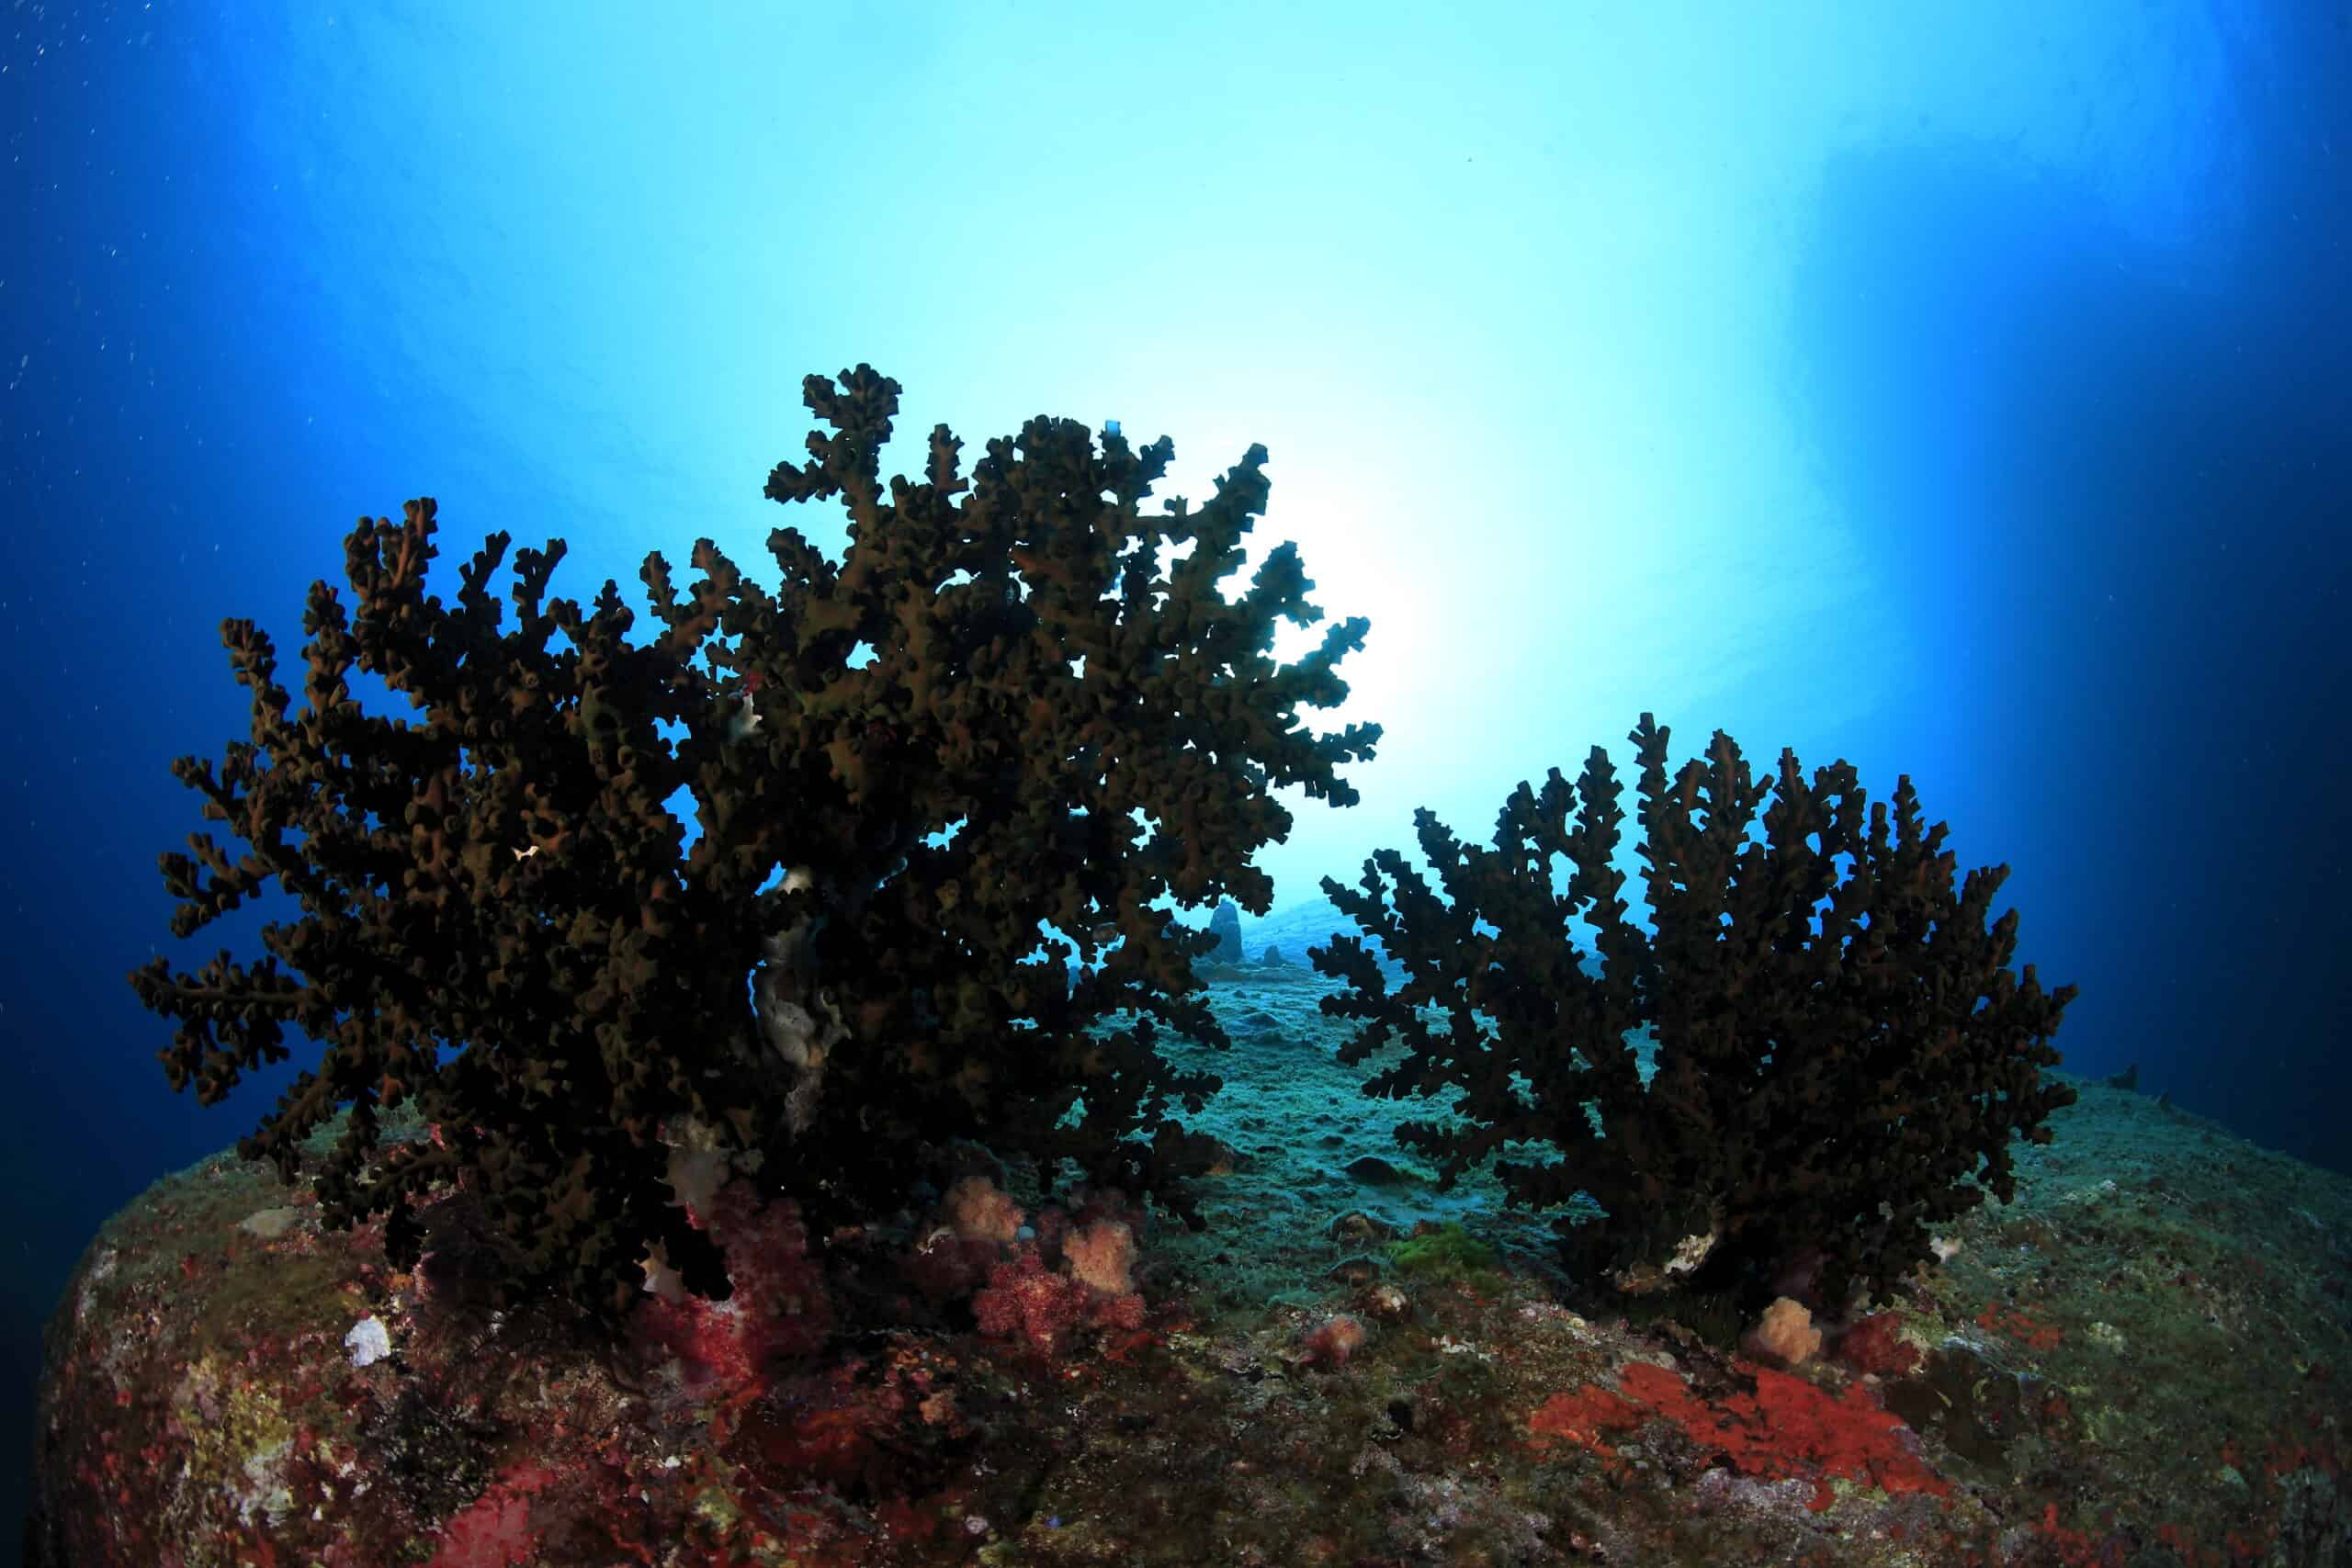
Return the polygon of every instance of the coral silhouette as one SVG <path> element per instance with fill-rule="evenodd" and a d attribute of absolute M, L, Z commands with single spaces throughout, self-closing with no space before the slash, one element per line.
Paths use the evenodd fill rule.
<path fill-rule="evenodd" d="M 1324 891 L 1407 968 L 1395 995 L 1357 937 L 1309 951 L 1317 970 L 1351 983 L 1319 1004 L 1325 1013 L 1364 1021 L 1339 1055 L 1352 1066 L 1400 1033 L 1408 1055 L 1364 1087 L 1386 1098 L 1460 1092 L 1453 1118 L 1404 1123 L 1396 1136 L 1441 1160 L 1440 1187 L 1512 1140 L 1551 1145 L 1559 1160 L 1496 1162 L 1510 1203 L 1542 1208 L 1590 1193 L 1603 1217 L 1562 1216 L 1554 1226 L 1572 1271 L 1638 1294 L 1675 1288 L 1761 1304 L 1780 1279 L 1841 1311 L 1856 1284 L 1877 1295 L 1930 1253 L 1930 1229 L 2012 1188 L 2011 1135 L 2048 1142 L 2044 1118 L 2075 1094 L 2040 1076 L 2059 1056 L 2046 1043 L 2076 987 L 2044 992 L 2030 964 L 2013 976 L 2017 911 L 1984 923 L 2007 867 L 1979 868 L 1956 886 L 1943 823 L 1926 829 L 1907 775 L 1896 787 L 1892 823 L 1842 761 L 1806 778 L 1785 750 L 1774 784 L 1758 783 L 1728 735 L 1667 781 L 1668 731 L 1645 713 L 1630 737 L 1637 750 L 1645 885 L 1657 935 L 1632 922 L 1617 867 L 1621 789 L 1604 750 L 1593 749 L 1577 788 L 1553 769 L 1540 795 L 1523 782 L 1500 809 L 1491 851 L 1461 844 L 1429 810 L 1416 812 L 1419 841 L 1451 902 L 1391 850 L 1374 854 L 1355 892 L 1326 877 Z M 1630 1033 L 1648 1027 L 1657 1041 L 1656 1077 L 1645 1084 Z M 1600 972 L 1588 968 L 1570 931 L 1573 919 L 1596 928 Z M 1555 855 L 1573 868 L 1562 893 L 1552 886 Z M 1442 1010 L 1448 1027 L 1432 1029 L 1420 1009 Z M 1748 832 L 1768 796 L 1760 841 Z"/>
<path fill-rule="evenodd" d="M 714 1300 L 731 1289 L 718 1247 L 680 1200 L 682 1179 L 711 1191 L 731 1169 L 793 1201 L 812 1238 L 904 1201 L 929 1149 L 983 1132 L 998 1155 L 1059 1162 L 1201 1223 L 1186 1182 L 1208 1151 L 1163 1111 L 1172 1099 L 1197 1111 L 1217 1077 L 1170 1072 L 1153 1049 L 1155 1020 L 1225 1046 L 1189 964 L 1214 939 L 1170 930 L 1155 899 L 1267 906 L 1272 885 L 1249 857 L 1291 825 L 1277 786 L 1346 806 L 1357 798 L 1334 765 L 1373 755 L 1376 725 L 1313 737 L 1296 712 L 1345 698 L 1335 666 L 1368 626 L 1351 618 L 1295 664 L 1270 660 L 1276 620 L 1319 620 L 1294 546 L 1272 548 L 1237 603 L 1218 591 L 1269 491 L 1253 446 L 1201 510 L 1138 511 L 1173 452 L 1041 416 L 961 476 L 956 438 L 935 426 L 922 480 L 876 479 L 900 388 L 866 367 L 805 381 L 810 461 L 775 467 L 764 492 L 779 503 L 839 499 L 850 519 L 838 566 L 790 527 L 767 538 L 782 582 L 769 593 L 705 538 L 683 597 L 658 551 L 640 570 L 659 629 L 645 642 L 610 580 L 589 606 L 545 596 L 564 544 L 515 552 L 512 629 L 490 587 L 510 539 L 495 533 L 463 569 L 454 606 L 426 593 L 436 505 L 414 500 L 400 524 L 363 519 L 345 541 L 350 604 L 323 581 L 309 592 L 301 707 L 277 681 L 275 645 L 248 620 L 222 624 L 233 674 L 252 694 L 251 738 L 174 771 L 247 848 L 236 855 L 202 833 L 160 862 L 182 939 L 277 883 L 300 915 L 266 927 L 258 963 L 220 954 L 192 974 L 155 959 L 130 976 L 141 1001 L 177 1025 L 160 1058 L 173 1085 L 212 1105 L 300 1030 L 322 1054 L 238 1150 L 295 1179 L 303 1138 L 347 1103 L 351 1121 L 316 1178 L 322 1215 L 336 1227 L 385 1214 L 387 1252 L 405 1269 L 422 1251 L 417 1200 L 453 1179 L 478 1188 L 507 1247 L 495 1300 L 546 1293 L 617 1320 L 656 1275 Z M 409 700 L 412 719 L 363 713 L 347 679 L 356 668 Z M 411 1101 L 435 1134 L 379 1149 L 380 1112 Z M 1098 970 L 1076 972 L 1040 942 L 1041 921 L 1067 931 Z M 1119 1008 L 1142 1016 L 1104 1040 L 1082 1031 Z M 684 793 L 701 831 L 690 846 L 669 802 Z M 1161 548 L 1194 546 L 1160 573 Z"/>

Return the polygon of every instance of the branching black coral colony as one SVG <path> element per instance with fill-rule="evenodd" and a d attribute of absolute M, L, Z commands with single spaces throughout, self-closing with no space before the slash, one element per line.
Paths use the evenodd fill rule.
<path fill-rule="evenodd" d="M 1237 600 L 1219 591 L 1269 493 L 1254 446 L 1200 509 L 1140 510 L 1173 450 L 1039 417 L 961 475 L 956 437 L 935 426 L 922 480 L 877 479 L 900 388 L 864 366 L 803 388 L 821 431 L 765 485 L 775 502 L 841 501 L 850 542 L 837 566 L 792 527 L 772 532 L 773 592 L 702 539 L 683 594 L 659 552 L 640 570 L 659 628 L 641 641 L 614 581 L 587 604 L 546 595 L 564 544 L 514 554 L 511 626 L 492 585 L 511 540 L 495 533 L 461 570 L 454 606 L 425 592 L 437 534 L 432 499 L 348 534 L 343 590 L 312 584 L 300 707 L 252 621 L 223 623 L 232 670 L 253 700 L 250 739 L 174 767 L 243 852 L 200 834 L 160 862 L 183 938 L 277 882 L 300 915 L 266 927 L 256 963 L 222 952 L 191 974 L 157 958 L 130 976 L 142 1002 L 176 1024 L 162 1060 L 173 1085 L 215 1104 L 299 1030 L 322 1051 L 238 1151 L 295 1180 L 306 1138 L 347 1105 L 349 1122 L 314 1176 L 325 1224 L 384 1217 L 392 1262 L 417 1262 L 419 1200 L 453 1181 L 478 1191 L 503 1248 L 492 1300 L 566 1299 L 610 1326 L 628 1315 L 657 1266 L 707 1298 L 729 1292 L 720 1252 L 676 1199 L 680 1146 L 696 1140 L 825 1235 L 906 1204 L 923 1150 L 963 1138 L 1202 1221 L 1192 1186 L 1216 1151 L 1170 1113 L 1199 1111 L 1220 1079 L 1171 1069 L 1155 1049 L 1156 1023 L 1224 1047 L 1191 964 L 1215 939 L 1167 924 L 1166 900 L 1268 908 L 1272 887 L 1251 856 L 1292 826 L 1275 787 L 1352 806 L 1339 764 L 1373 758 L 1378 725 L 1311 735 L 1298 709 L 1337 706 L 1369 623 L 1348 618 L 1295 664 L 1271 660 L 1276 620 L 1319 621 L 1295 546 L 1272 548 Z M 1467 1092 L 1458 1117 L 1402 1131 L 1455 1177 L 1510 1141 L 1546 1143 L 1557 1159 L 1498 1167 L 1513 1201 L 1545 1206 L 1588 1191 L 1607 1217 L 1561 1228 L 1564 1252 L 1585 1271 L 1745 1291 L 1808 1249 L 1833 1285 L 1883 1285 L 1923 1254 L 1929 1227 L 2009 1184 L 2007 1144 L 2073 1097 L 2039 1080 L 2069 988 L 2011 976 L 2016 914 L 1984 924 L 2005 867 L 1964 879 L 1904 782 L 1890 821 L 1841 762 L 1805 779 L 1784 753 L 1758 844 L 1747 833 L 1765 795 L 1726 736 L 1669 783 L 1665 728 L 1634 729 L 1652 936 L 1632 921 L 1612 856 L 1623 814 L 1605 754 L 1505 802 L 1491 852 L 1461 846 L 1425 811 L 1419 836 L 1450 903 L 1391 851 L 1366 863 L 1361 892 L 1324 886 L 1408 971 L 1396 995 L 1353 938 L 1310 955 L 1349 986 L 1321 1005 L 1362 1022 L 1343 1061 L 1401 1033 L 1408 1052 L 1368 1093 Z M 354 669 L 408 698 L 409 716 L 362 712 Z M 384 1141 L 382 1115 L 407 1103 L 434 1137 Z M 1657 1041 L 1657 1077 L 1645 1085 L 1625 1036 L 1647 1027 Z M 1599 973 L 1578 964 L 1569 918 L 1598 928 Z M 1082 967 L 1038 940 L 1042 921 L 1070 936 Z M 700 829 L 691 845 L 671 803 L 684 795 Z"/>

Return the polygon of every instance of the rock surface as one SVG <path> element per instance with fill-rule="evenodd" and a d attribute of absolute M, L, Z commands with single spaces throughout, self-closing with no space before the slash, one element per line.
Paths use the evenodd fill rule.
<path fill-rule="evenodd" d="M 1208 962 L 1235 965 L 1244 963 L 1238 908 L 1228 900 L 1219 902 L 1210 920 L 1209 931 L 1217 940 L 1217 945 L 1207 957 Z"/>
<path fill-rule="evenodd" d="M 461 1193 L 435 1207 L 432 1254 L 413 1275 L 386 1269 L 378 1232 L 323 1233 L 307 1188 L 224 1155 L 164 1179 L 110 1221 L 79 1264 L 48 1333 L 28 1560 L 40 1568 L 482 1568 L 491 1564 L 1080 1564 L 1810 1562 L 1829 1564 L 2352 1561 L 2352 1506 L 2344 1495 L 2352 1186 L 2128 1093 L 2085 1083 L 2049 1146 L 2021 1152 L 2017 1201 L 1975 1210 L 1893 1307 L 1849 1323 L 1816 1313 L 1823 1353 L 1787 1371 L 1575 1297 L 1546 1264 L 1546 1216 L 1504 1211 L 1479 1172 L 1442 1194 L 1388 1133 L 1428 1107 L 1354 1095 L 1370 1071 L 1337 1068 L 1319 978 L 1292 966 L 1211 987 L 1232 1053 L 1174 1042 L 1228 1079 L 1196 1124 L 1233 1150 L 1206 1185 L 1203 1235 L 1116 1210 L 1115 1194 L 1051 1208 L 1016 1168 L 1001 1191 L 842 1238 L 837 1269 L 819 1280 L 770 1258 L 767 1279 L 798 1281 L 786 1310 L 827 1331 L 748 1359 L 736 1303 L 694 1317 L 674 1309 L 628 1347 L 587 1343 L 553 1310 L 487 1313 L 471 1280 L 481 1226 Z M 1491 1249 L 1392 1247 L 1456 1222 Z"/>
<path fill-rule="evenodd" d="M 1311 974 L 1308 948 L 1328 946 L 1334 935 L 1345 934 L 1361 938 L 1393 987 L 1403 980 L 1403 968 L 1386 956 L 1376 937 L 1368 937 L 1354 921 L 1320 895 L 1272 910 L 1262 919 L 1237 913 L 1239 936 L 1246 951 L 1261 953 L 1269 946 L 1279 947 L 1285 962 Z"/>

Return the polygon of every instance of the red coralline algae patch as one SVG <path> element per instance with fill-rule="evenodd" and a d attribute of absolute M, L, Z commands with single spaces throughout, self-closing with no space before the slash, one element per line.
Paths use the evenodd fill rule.
<path fill-rule="evenodd" d="M 2054 1349 L 2063 1342 L 2063 1331 L 2054 1325 L 2042 1323 L 2023 1311 L 1988 1306 L 1975 1320 L 1977 1325 L 1988 1331 L 2005 1334 L 2018 1340 L 2030 1349 L 2044 1351 Z"/>
<path fill-rule="evenodd" d="M 1816 1487 L 1808 1507 L 1818 1513 L 1835 1502 L 1830 1478 L 1864 1481 L 1889 1493 L 1917 1492 L 1949 1498 L 1953 1488 L 1914 1456 L 1905 1424 L 1881 1408 L 1866 1388 L 1855 1383 L 1835 1397 L 1799 1377 L 1742 1363 L 1756 1380 L 1753 1393 L 1734 1393 L 1713 1404 L 1695 1395 L 1679 1375 L 1649 1362 L 1631 1362 L 1619 1373 L 1620 1394 L 1592 1385 L 1553 1395 L 1529 1417 L 1531 1440 L 1540 1448 L 1557 1438 L 1571 1441 L 1615 1460 L 1608 1436 L 1638 1427 L 1657 1416 L 1671 1420 L 1694 1442 L 1717 1452 L 1739 1473 L 1769 1479 L 1813 1479 Z"/>
<path fill-rule="evenodd" d="M 966 1429 L 938 1371 L 922 1358 L 902 1350 L 882 1363 L 853 1362 L 784 1379 L 748 1411 L 722 1450 L 729 1461 L 773 1473 L 788 1473 L 862 1497 L 887 1495 L 895 1478 L 921 1470 L 918 1448 L 901 1437 L 918 1422 L 956 1437 Z"/>
<path fill-rule="evenodd" d="M 1854 1322 L 1837 1340 L 1835 1358 L 1860 1372 L 1885 1377 L 1905 1376 L 1916 1371 L 1921 1359 L 1917 1348 L 1900 1337 L 1901 1319 L 1894 1312 L 1879 1312 Z"/>
<path fill-rule="evenodd" d="M 530 1560 L 537 1546 L 537 1534 L 530 1527 L 531 1497 L 556 1479 L 556 1472 L 542 1466 L 524 1461 L 509 1467 L 481 1496 L 448 1521 L 440 1548 L 426 1568 L 509 1568 Z"/>

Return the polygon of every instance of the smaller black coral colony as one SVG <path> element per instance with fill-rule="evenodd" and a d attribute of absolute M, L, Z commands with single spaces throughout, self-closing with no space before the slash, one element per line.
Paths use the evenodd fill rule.
<path fill-rule="evenodd" d="M 1450 903 L 1391 850 L 1366 862 L 1360 893 L 1325 878 L 1324 892 L 1405 964 L 1408 979 L 1393 997 L 1360 941 L 1343 937 L 1314 962 L 1353 987 L 1320 1002 L 1325 1012 L 1366 1021 L 1340 1055 L 1352 1066 L 1399 1032 L 1407 1057 L 1365 1084 L 1376 1095 L 1463 1090 L 1455 1122 L 1406 1123 L 1397 1136 L 1439 1158 L 1442 1186 L 1512 1141 L 1544 1145 L 1558 1159 L 1496 1163 L 1510 1202 L 1544 1208 L 1589 1192 L 1606 1218 L 1555 1222 L 1570 1269 L 1637 1293 L 1666 1284 L 1755 1302 L 1794 1269 L 1826 1302 L 1843 1303 L 1857 1285 L 1877 1297 L 1929 1252 L 1930 1228 L 2012 1187 L 2011 1134 L 2047 1143 L 2046 1115 L 2075 1096 L 2040 1074 L 2059 1056 L 2046 1044 L 2075 987 L 2043 992 L 2030 964 L 2013 976 L 2017 913 L 1984 923 L 2007 867 L 1974 870 L 1957 886 L 1944 823 L 1926 829 L 1907 776 L 1896 788 L 1892 824 L 1842 761 L 1804 778 L 1792 753 L 1782 752 L 1775 785 L 1758 783 L 1726 734 L 1668 782 L 1668 730 L 1645 713 L 1634 730 L 1645 889 L 1658 934 L 1632 924 L 1615 855 L 1624 816 L 1614 770 L 1596 747 L 1577 786 L 1552 769 L 1540 795 L 1522 782 L 1499 812 L 1491 851 L 1463 845 L 1427 810 L 1416 813 L 1419 842 Z M 1573 919 L 1596 929 L 1600 973 L 1587 969 L 1568 932 Z M 1645 1084 L 1628 1033 L 1646 1028 L 1657 1041 L 1655 1077 Z M 1571 867 L 1565 894 L 1553 891 L 1554 857 Z M 1442 1009 L 1448 1027 L 1431 1029 L 1421 1008 Z M 1767 796 L 1761 842 L 1748 831 Z"/>
<path fill-rule="evenodd" d="M 1154 1049 L 1156 1021 L 1225 1046 L 1190 965 L 1216 939 L 1168 927 L 1158 901 L 1270 903 L 1253 852 L 1291 827 L 1275 786 L 1351 806 L 1338 764 L 1373 757 L 1379 726 L 1311 736 L 1297 711 L 1344 700 L 1337 666 L 1368 627 L 1351 618 L 1295 664 L 1271 661 L 1275 620 L 1318 621 L 1295 546 L 1273 548 L 1238 601 L 1218 592 L 1268 494 L 1254 446 L 1200 510 L 1139 511 L 1173 452 L 1040 417 L 960 476 L 956 437 L 935 426 L 924 480 L 877 479 L 900 389 L 864 366 L 803 388 L 821 431 L 765 487 L 776 502 L 842 501 L 850 545 L 838 567 L 790 527 L 769 536 L 780 585 L 763 590 L 705 539 L 683 596 L 658 552 L 640 571 L 660 628 L 643 642 L 611 581 L 589 605 L 545 596 L 563 543 L 515 552 L 511 629 L 490 583 L 511 541 L 496 533 L 462 570 L 454 607 L 425 592 L 435 505 L 412 501 L 401 524 L 362 521 L 345 541 L 351 604 L 323 581 L 311 589 L 300 709 L 252 622 L 223 623 L 233 673 L 252 693 L 251 739 L 174 770 L 247 848 L 235 855 L 202 833 L 160 861 L 182 938 L 277 881 L 300 915 L 264 929 L 262 959 L 133 972 L 141 1000 L 176 1023 L 165 1072 L 214 1104 L 299 1028 L 322 1053 L 238 1150 L 295 1179 L 305 1137 L 347 1104 L 351 1121 L 316 1178 L 326 1224 L 385 1215 L 393 1262 L 416 1262 L 418 1199 L 458 1178 L 480 1193 L 503 1246 L 492 1300 L 559 1296 L 617 1323 L 660 1264 L 707 1297 L 729 1292 L 719 1251 L 676 1201 L 679 1144 L 697 1140 L 799 1210 L 813 1238 L 907 1204 L 930 1152 L 958 1139 L 1151 1200 L 1200 1227 L 1191 1185 L 1216 1150 L 1167 1112 L 1173 1100 L 1196 1112 L 1221 1080 L 1171 1070 Z M 1636 728 L 1654 939 L 1626 919 L 1614 778 L 1596 749 L 1577 795 L 1558 774 L 1506 802 L 1493 852 L 1463 849 L 1425 812 L 1419 837 L 1453 902 L 1444 903 L 1391 851 L 1368 863 L 1361 895 L 1325 886 L 1409 971 L 1395 997 L 1353 940 L 1313 956 L 1353 986 L 1323 1007 L 1367 1021 L 1344 1060 L 1400 1031 L 1412 1050 L 1368 1092 L 1465 1091 L 1455 1122 L 1406 1130 L 1453 1176 L 1510 1141 L 1547 1145 L 1561 1159 L 1500 1167 L 1516 1202 L 1596 1197 L 1608 1217 L 1562 1231 L 1579 1268 L 1743 1288 L 1795 1255 L 1817 1258 L 1828 1285 L 1883 1284 L 1924 1253 L 1928 1227 L 2010 1182 L 2007 1144 L 2072 1097 L 2038 1078 L 2069 988 L 2011 977 L 2016 914 L 1984 925 L 2002 870 L 1973 872 L 1956 894 L 1941 825 L 1923 832 L 1906 780 L 1889 825 L 1840 763 L 1806 784 L 1785 755 L 1761 846 L 1745 840 L 1761 790 L 1726 737 L 1668 786 L 1665 729 Z M 413 718 L 362 713 L 346 678 L 356 668 L 408 698 Z M 380 1112 L 407 1101 L 436 1134 L 379 1149 Z M 1580 966 L 1565 931 L 1572 913 L 1597 925 L 1601 972 Z M 1654 1028 L 1658 1072 L 1645 1088 L 1623 1034 Z M 1041 921 L 1073 935 L 1086 971 L 1037 946 Z M 684 795 L 701 831 L 690 847 L 671 803 Z M 1551 891 L 1552 855 L 1574 868 L 1565 897 Z M 1089 1027 L 1125 1009 L 1132 1025 L 1099 1038 Z M 1195 546 L 1161 573 L 1162 544 Z"/>

